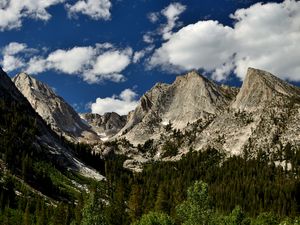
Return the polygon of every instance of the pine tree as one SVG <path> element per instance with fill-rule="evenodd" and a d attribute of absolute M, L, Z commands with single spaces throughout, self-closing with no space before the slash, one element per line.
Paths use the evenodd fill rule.
<path fill-rule="evenodd" d="M 133 185 L 130 194 L 130 196 L 128 201 L 129 215 L 132 221 L 134 221 L 141 216 L 142 212 L 141 209 L 142 197 L 142 193 L 140 187 L 137 185 Z"/>
<path fill-rule="evenodd" d="M 103 214 L 103 203 L 102 203 L 99 195 L 97 195 L 97 192 L 92 192 L 89 197 L 82 211 L 82 218 L 81 225 L 105 225 L 107 224 L 105 218 Z"/>
<path fill-rule="evenodd" d="M 23 225 L 30 225 L 31 223 L 30 218 L 29 203 L 27 202 L 23 218 Z"/>
<path fill-rule="evenodd" d="M 177 211 L 179 216 L 183 221 L 185 225 L 206 225 L 211 224 L 213 211 L 212 212 L 212 207 L 210 198 L 208 194 L 208 185 L 205 183 L 201 181 L 196 181 L 192 186 L 188 188 L 187 195 L 187 200 L 185 201 L 177 207 Z"/>

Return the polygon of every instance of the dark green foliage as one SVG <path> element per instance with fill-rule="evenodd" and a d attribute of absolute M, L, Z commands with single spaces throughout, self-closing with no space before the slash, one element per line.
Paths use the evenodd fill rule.
<path fill-rule="evenodd" d="M 105 203 L 103 199 L 101 199 L 102 197 L 99 192 L 99 190 L 96 190 L 91 193 L 89 198 L 88 198 L 84 207 L 82 211 L 82 220 L 80 224 L 83 225 L 103 225 L 108 224 L 105 219 L 104 211 L 104 207 Z"/>
<path fill-rule="evenodd" d="M 54 162 L 45 157 L 45 149 L 37 148 L 35 144 L 36 136 L 40 132 L 37 120 L 30 110 L 26 111 L 21 103 L 2 98 L 0 104 L 0 224 L 37 224 L 41 225 L 50 224 L 90 224 L 94 221 L 98 224 L 129 224 L 138 220 L 137 224 L 148 224 L 141 222 L 150 220 L 149 224 L 163 224 L 168 221 L 172 224 L 171 216 L 179 225 L 181 217 L 184 222 L 188 221 L 190 214 L 207 224 L 211 223 L 216 224 L 236 225 L 241 224 L 261 225 L 278 224 L 283 218 L 290 216 L 285 221 L 289 224 L 299 224 L 294 217 L 299 216 L 300 208 L 300 182 L 299 178 L 300 166 L 300 148 L 287 143 L 270 161 L 262 149 L 256 159 L 247 159 L 240 157 L 233 157 L 226 159 L 223 154 L 214 149 L 196 153 L 190 152 L 178 162 L 154 162 L 147 164 L 142 173 L 134 174 L 123 168 L 123 163 L 126 157 L 114 155 L 104 162 L 90 147 L 82 144 L 72 145 L 61 139 L 62 144 L 72 147 L 75 155 L 89 165 L 94 167 L 106 175 L 107 182 L 100 190 L 92 188 L 87 180 L 62 169 Z M 177 150 L 184 139 L 182 133 L 169 127 L 170 140 L 164 140 L 163 151 L 166 156 L 172 156 L 177 154 Z M 90 197 L 77 189 L 70 179 L 86 186 L 92 190 Z M 156 151 L 151 140 L 140 147 L 143 151 L 152 154 Z M 286 162 L 283 167 L 274 165 L 277 160 Z M 199 123 L 196 129 L 201 129 L 210 123 Z M 245 123 L 252 122 L 245 114 Z M 124 145 L 131 146 L 126 140 L 122 140 Z M 193 206 L 197 209 L 196 213 L 190 210 Z M 292 170 L 286 170 L 289 162 Z M 163 213 L 149 213 L 156 210 Z M 278 142 L 278 138 L 274 136 L 274 142 Z M 198 180 L 204 180 L 192 186 Z M 117 147 L 115 142 L 110 146 Z M 212 217 L 207 216 L 211 211 Z M 191 185 L 187 195 L 186 192 Z"/>
<path fill-rule="evenodd" d="M 163 153 L 163 157 L 165 157 L 174 156 L 178 154 L 178 144 L 177 146 L 174 142 L 170 141 L 167 141 L 163 144 L 162 149 Z"/>
<path fill-rule="evenodd" d="M 135 225 L 175 225 L 175 223 L 173 219 L 166 214 L 165 213 L 157 212 L 151 212 L 148 214 L 143 215 L 139 221 L 132 224 Z"/>
<path fill-rule="evenodd" d="M 99 153 L 95 153 L 90 146 L 84 143 L 78 143 L 74 144 L 70 142 L 69 142 L 64 145 L 70 146 L 73 151 L 75 156 L 77 157 L 83 162 L 99 171 L 104 173 L 105 167 L 105 163 L 103 159 L 102 160 Z M 64 140 L 62 141 L 66 142 L 66 140 Z"/>
<path fill-rule="evenodd" d="M 177 213 L 185 225 L 193 225 L 197 224 L 201 225 L 212 224 L 213 218 L 212 220 L 213 214 L 212 205 L 211 200 L 208 194 L 208 185 L 205 183 L 201 181 L 196 181 L 192 186 L 188 188 L 187 195 L 187 200 L 177 206 Z"/>
<path fill-rule="evenodd" d="M 48 154 L 49 150 L 45 147 L 39 144 L 38 136 L 47 129 L 48 134 L 59 142 L 59 137 L 47 127 L 40 117 L 36 114 L 27 101 L 19 96 L 21 100 L 17 100 L 4 91 L 0 90 L 1 99 L 0 100 L 0 224 L 14 225 L 19 224 L 35 224 L 39 225 L 54 224 L 69 224 L 73 221 L 79 225 L 81 217 L 75 207 L 77 200 L 79 190 L 71 181 L 71 179 L 82 185 L 88 182 L 86 178 L 80 178 L 77 174 L 72 174 L 60 166 L 58 162 Z M 99 157 L 92 155 L 90 151 L 84 151 L 79 157 L 90 159 L 92 158 L 91 163 L 100 162 Z M 61 143 L 70 149 L 70 144 L 61 138 Z M 86 148 L 81 146 L 73 149 L 75 152 Z M 98 165 L 98 168 L 104 168 L 104 163 Z"/>

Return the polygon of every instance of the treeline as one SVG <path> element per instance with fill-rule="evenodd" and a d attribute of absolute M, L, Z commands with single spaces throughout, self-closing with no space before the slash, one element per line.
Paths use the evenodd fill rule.
<path fill-rule="evenodd" d="M 126 203 L 120 215 L 126 215 L 127 221 L 133 222 L 137 220 L 142 216 L 152 211 L 163 212 L 169 215 L 176 220 L 177 216 L 176 210 L 176 206 L 186 199 L 186 190 L 196 180 L 202 180 L 209 184 L 209 194 L 212 200 L 213 206 L 220 214 L 227 215 L 238 205 L 243 209 L 247 216 L 254 218 L 261 214 L 266 212 L 276 215 L 279 219 L 289 217 L 293 218 L 299 215 L 300 197 L 300 181 L 298 175 L 293 172 L 295 170 L 286 170 L 281 166 L 276 166 L 274 161 L 270 161 L 265 157 L 261 157 L 254 159 L 247 159 L 235 156 L 225 160 L 225 156 L 221 153 L 214 149 L 210 149 L 204 152 L 190 152 L 179 161 L 175 162 L 153 162 L 145 166 L 143 172 L 133 175 L 125 170 L 121 167 L 122 163 L 116 163 L 117 159 L 115 159 L 114 163 L 110 163 L 110 170 L 106 170 L 106 175 L 109 179 L 111 194 L 111 202 L 117 202 Z M 118 215 L 113 216 L 115 221 Z"/>
<path fill-rule="evenodd" d="M 140 219 L 133 223 L 133 225 L 153 225 L 157 224 L 172 225 L 178 224 L 191 225 L 296 225 L 300 223 L 300 218 L 288 218 L 280 219 L 280 217 L 272 213 L 261 213 L 256 217 L 254 218 L 247 215 L 240 206 L 236 206 L 229 214 L 223 214 L 216 210 L 216 209 L 213 205 L 213 201 L 209 193 L 209 188 L 207 184 L 201 181 L 197 181 L 189 187 L 187 191 L 187 198 L 183 202 L 176 206 L 177 219 L 173 218 L 163 212 L 157 212 L 153 211 L 147 214 L 144 214 Z"/>
<path fill-rule="evenodd" d="M 41 129 L 37 116 L 31 108 L 26 104 L 17 101 L 8 95 L 2 95 L 0 101 L 0 224 L 11 225 L 22 224 L 27 225 L 36 224 L 40 225 L 55 224 L 63 225 L 72 223 L 75 224 L 80 224 L 81 220 L 81 212 L 85 195 L 83 188 L 78 188 L 77 185 L 90 185 L 91 181 L 72 173 L 60 167 L 58 163 L 54 160 L 52 161 L 46 153 L 48 151 L 45 147 L 38 145 L 36 136 L 40 135 Z M 79 151 L 86 147 L 79 146 L 74 148 L 74 151 Z M 87 149 L 87 158 L 91 158 L 90 153 Z M 68 145 L 66 141 L 62 139 L 63 144 Z M 69 148 L 74 146 L 68 146 Z"/>
<path fill-rule="evenodd" d="M 199 220 L 194 223 L 188 223 L 185 216 L 178 211 L 178 207 L 189 200 L 188 187 L 192 187 L 196 180 L 201 180 L 208 184 L 207 195 L 210 199 L 208 208 L 222 224 L 260 224 L 278 224 L 288 216 L 291 220 L 288 224 L 297 224 L 296 219 L 300 212 L 300 181 L 298 172 L 300 168 L 300 149 L 290 145 L 285 146 L 270 158 L 265 155 L 263 150 L 256 158 L 245 158 L 236 156 L 228 158 L 222 153 L 212 148 L 202 152 L 190 152 L 179 161 L 173 162 L 162 162 L 154 161 L 144 166 L 143 172 L 135 174 L 123 168 L 126 157 L 112 154 L 109 159 L 103 161 L 89 146 L 78 144 L 73 146 L 62 139 L 62 143 L 72 148 L 76 156 L 91 166 L 98 169 L 107 178 L 106 182 L 91 185 L 89 180 L 59 169 L 55 164 L 44 158 L 43 151 L 35 146 L 35 137 L 39 132 L 36 120 L 31 116 L 26 114 L 19 103 L 1 100 L 0 100 L 0 209 L 0 224 L 70 224 L 74 225 L 97 224 L 155 224 L 142 222 L 163 218 L 170 222 L 164 224 L 211 224 Z M 227 218 L 242 214 L 247 221 L 233 222 Z M 148 152 L 152 145 L 149 141 L 148 145 L 140 146 L 142 152 Z M 172 146 L 170 152 L 176 151 L 176 146 Z M 86 187 L 91 192 L 86 196 Z M 197 207 L 197 201 L 193 201 Z"/>

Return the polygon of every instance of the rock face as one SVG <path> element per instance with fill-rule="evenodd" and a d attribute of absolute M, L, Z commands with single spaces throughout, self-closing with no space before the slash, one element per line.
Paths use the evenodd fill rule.
<path fill-rule="evenodd" d="M 35 110 L 51 127 L 54 131 L 72 141 L 86 142 L 91 143 L 97 142 L 99 138 L 95 132 L 91 129 L 89 125 L 85 124 L 79 116 L 69 104 L 65 102 L 62 98 L 55 94 L 53 90 L 45 84 L 24 73 L 21 73 L 13 78 L 13 81 L 19 90 L 27 99 Z"/>
<path fill-rule="evenodd" d="M 84 176 L 101 180 L 105 178 L 91 168 L 87 166 L 74 156 L 72 151 L 68 146 L 63 145 L 58 135 L 50 129 L 50 127 L 46 125 L 45 121 L 37 114 L 28 101 L 22 94 L 15 86 L 14 84 L 4 71 L 0 67 L 0 97 L 6 108 L 3 109 L 4 112 L 12 112 L 15 110 L 13 106 L 23 109 L 17 112 L 19 116 L 23 113 L 34 122 L 37 130 L 37 134 L 33 138 L 32 148 L 34 148 L 36 152 L 41 152 L 41 154 L 45 160 L 48 160 L 59 165 L 60 168 L 77 172 Z M 28 124 L 22 124 L 19 129 L 27 129 Z M 9 127 L 5 127 L 0 129 L 1 133 L 5 133 Z M 22 144 L 22 139 L 21 137 L 17 140 L 12 140 Z"/>
<path fill-rule="evenodd" d="M 177 77 L 174 83 L 170 85 L 166 84 L 158 84 L 156 85 L 140 99 L 140 103 L 136 109 L 128 115 L 128 121 L 124 128 L 119 132 L 119 136 L 123 136 L 133 143 L 136 144 L 141 143 L 150 138 L 158 138 L 161 132 L 162 127 L 170 123 L 174 129 L 183 129 L 189 124 L 201 119 L 207 118 L 211 115 L 216 115 L 220 113 L 228 106 L 231 99 L 227 93 L 222 88 L 200 75 L 193 71 L 185 75 Z"/>
<path fill-rule="evenodd" d="M 273 75 L 265 71 L 249 68 L 246 77 L 240 90 L 235 99 L 229 107 L 228 110 L 214 118 L 205 129 L 197 133 L 195 140 L 193 142 L 192 147 L 196 149 L 201 149 L 211 145 L 221 149 L 230 154 L 242 154 L 246 151 L 254 155 L 261 150 L 266 150 L 276 152 L 278 149 L 278 145 L 285 146 L 288 142 L 292 143 L 296 146 L 300 145 L 299 101 L 300 95 L 299 88 L 291 85 L 279 79 Z"/>
<path fill-rule="evenodd" d="M 278 163 L 282 163 L 283 159 L 278 156 L 287 148 L 295 150 L 300 148 L 300 89 L 288 83 L 265 71 L 249 68 L 241 89 L 224 86 L 220 86 L 193 72 L 177 78 L 172 85 L 158 83 L 140 99 L 140 103 L 135 110 L 128 115 L 128 120 L 126 124 L 115 137 L 119 140 L 118 149 L 123 153 L 130 151 L 132 156 L 125 166 L 137 171 L 141 168 L 136 166 L 141 164 L 145 161 L 154 159 L 173 160 L 180 159 L 182 155 L 191 150 L 201 151 L 210 148 L 215 148 L 229 155 L 244 155 L 248 157 L 256 157 L 263 152 L 268 157 L 278 158 Z M 134 145 L 130 146 L 125 139 Z"/>
<path fill-rule="evenodd" d="M 270 73 L 265 71 L 252 68 L 248 68 L 247 74 L 240 91 L 236 98 L 235 102 L 232 105 L 233 108 L 242 110 L 251 111 L 255 111 L 258 109 L 263 107 L 269 102 L 277 96 L 282 96 L 291 97 L 299 94 L 299 89 L 279 79 L 275 76 Z"/>
<path fill-rule="evenodd" d="M 106 113 L 103 115 L 96 114 L 92 113 L 88 113 L 82 114 L 80 115 L 82 119 L 84 119 L 92 128 L 101 138 L 103 140 L 105 140 L 110 137 L 114 135 L 122 129 L 126 123 L 127 119 L 127 116 L 121 116 L 118 114 L 114 112 L 110 113 Z"/>

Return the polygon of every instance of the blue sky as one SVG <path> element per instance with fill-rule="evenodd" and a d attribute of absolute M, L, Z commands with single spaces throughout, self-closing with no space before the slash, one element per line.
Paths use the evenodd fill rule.
<path fill-rule="evenodd" d="M 200 1 L 184 0 L 179 1 L 151 0 L 48 0 L 36 4 L 36 0 L 29 0 L 25 3 L 17 0 L 0 0 L 0 63 L 10 76 L 25 71 L 51 86 L 79 112 L 93 111 L 100 113 L 114 110 L 124 115 L 135 106 L 138 98 L 158 82 L 172 83 L 177 75 L 195 69 L 218 82 L 239 86 L 248 66 L 265 69 L 284 79 L 297 83 L 300 79 L 300 3 L 294 0 L 276 1 L 230 0 L 204 0 Z"/>

